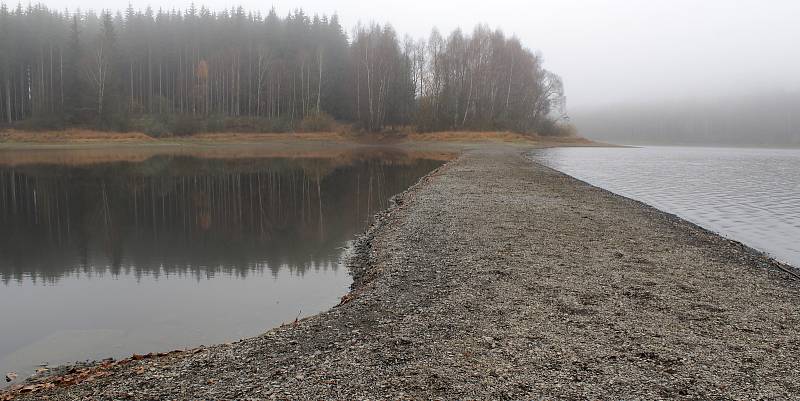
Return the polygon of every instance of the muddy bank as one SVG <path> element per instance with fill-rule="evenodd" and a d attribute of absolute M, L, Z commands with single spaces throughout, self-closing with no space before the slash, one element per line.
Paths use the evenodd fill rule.
<path fill-rule="evenodd" d="M 798 281 L 749 249 L 634 201 L 624 199 L 528 161 L 519 148 L 498 147 L 465 153 L 403 194 L 362 241 L 354 262 L 355 288 L 342 305 L 321 314 L 244 341 L 183 352 L 130 360 L 85 373 L 90 381 L 54 385 L 23 397 L 34 399 L 231 399 L 254 398 L 303 399 L 414 398 L 483 399 L 563 398 L 793 398 L 800 393 L 800 286 Z"/>

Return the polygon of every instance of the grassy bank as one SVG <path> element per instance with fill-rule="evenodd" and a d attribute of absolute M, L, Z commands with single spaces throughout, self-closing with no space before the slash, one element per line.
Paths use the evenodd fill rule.
<path fill-rule="evenodd" d="M 0 133 L 0 147 L 26 147 L 68 145 L 162 145 L 199 144 L 219 143 L 228 144 L 256 142 L 295 141 L 329 141 L 338 142 L 350 140 L 349 136 L 333 132 L 315 133 L 212 133 L 205 133 L 193 135 L 155 138 L 140 132 L 112 132 L 88 130 L 71 129 L 60 131 L 23 131 L 11 130 Z"/>
<path fill-rule="evenodd" d="M 0 132 L 0 165 L 18 165 L 43 163 L 73 165 L 124 161 L 138 162 L 160 155 L 217 158 L 289 157 L 294 158 L 352 158 L 356 154 L 367 149 L 371 152 L 383 148 L 413 153 L 417 157 L 445 160 L 466 149 L 501 143 L 506 145 L 530 147 L 565 146 L 592 146 L 603 145 L 579 137 L 559 138 L 531 136 L 507 132 L 451 132 L 392 134 L 363 134 L 332 132 L 310 133 L 206 133 L 182 137 L 154 138 L 141 133 L 121 133 L 83 130 L 40 132 L 18 131 Z"/>
<path fill-rule="evenodd" d="M 476 132 L 454 131 L 423 133 L 373 134 L 334 132 L 300 133 L 205 133 L 183 136 L 155 138 L 139 132 L 112 132 L 71 129 L 62 131 L 22 131 L 16 130 L 0 131 L 0 148 L 72 145 L 163 145 L 265 143 L 286 142 L 316 142 L 374 144 L 391 144 L 407 142 L 450 142 L 467 143 L 496 142 L 529 144 L 544 143 L 560 143 L 593 144 L 589 140 L 579 137 L 549 137 L 497 131 Z"/>

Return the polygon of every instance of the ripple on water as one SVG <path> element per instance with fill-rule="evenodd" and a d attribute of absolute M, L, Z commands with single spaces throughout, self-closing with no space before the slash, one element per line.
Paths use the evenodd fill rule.
<path fill-rule="evenodd" d="M 800 267 L 800 159 L 800 149 L 779 150 L 775 149 L 658 147 L 639 148 L 557 148 L 533 151 L 534 160 L 577 178 L 615 193 L 641 201 L 768 253 L 775 258 Z"/>

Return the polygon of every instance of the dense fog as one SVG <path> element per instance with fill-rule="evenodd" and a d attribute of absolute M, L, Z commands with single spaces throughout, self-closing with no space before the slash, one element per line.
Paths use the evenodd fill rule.
<path fill-rule="evenodd" d="M 743 95 L 710 99 L 644 103 L 609 106 L 586 112 L 576 111 L 572 113 L 573 121 L 583 135 L 598 140 L 624 144 L 765 146 L 800 146 L 800 92 L 783 92 Z"/>

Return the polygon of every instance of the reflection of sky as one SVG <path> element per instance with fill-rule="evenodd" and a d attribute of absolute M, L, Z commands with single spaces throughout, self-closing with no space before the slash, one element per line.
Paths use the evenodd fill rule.
<path fill-rule="evenodd" d="M 28 370 L 40 363 L 60 364 L 79 360 L 126 356 L 134 352 L 141 353 L 172 350 L 192 346 L 230 341 L 259 334 L 267 329 L 293 320 L 300 313 L 305 316 L 334 305 L 347 290 L 351 280 L 346 270 L 327 266 L 323 268 L 307 270 L 301 277 L 285 269 L 277 269 L 276 275 L 266 272 L 253 272 L 243 279 L 227 275 L 218 275 L 212 280 L 198 280 L 164 276 L 94 275 L 91 280 L 84 277 L 63 277 L 54 285 L 32 285 L 14 282 L 0 287 L 2 334 L 0 341 L 0 372 Z"/>

